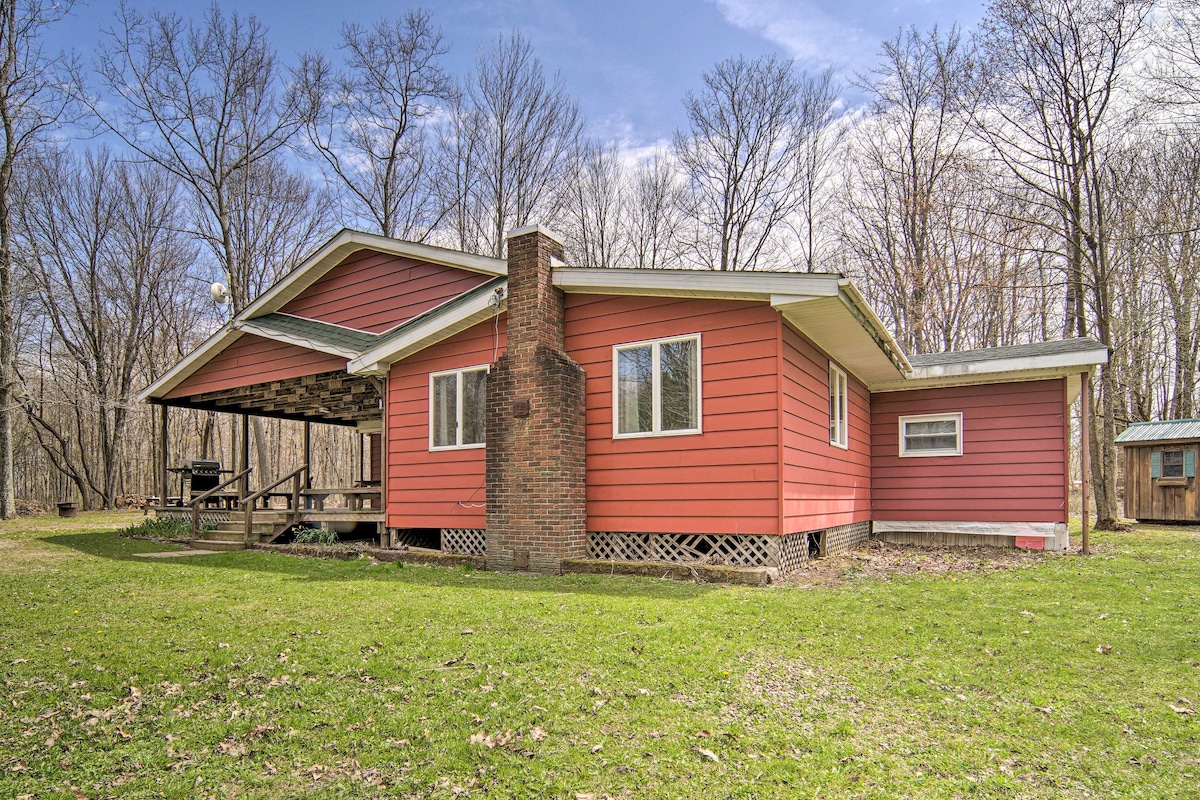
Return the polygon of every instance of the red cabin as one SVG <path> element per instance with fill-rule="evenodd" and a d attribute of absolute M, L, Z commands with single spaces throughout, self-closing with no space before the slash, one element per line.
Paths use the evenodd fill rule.
<path fill-rule="evenodd" d="M 436 541 L 445 551 L 483 554 L 491 567 L 558 571 L 564 558 L 710 562 L 793 570 L 814 554 L 836 552 L 873 534 L 894 540 L 1067 548 L 1069 407 L 1080 392 L 1081 378 L 1108 359 L 1104 345 L 1081 339 L 935 355 L 907 356 L 851 282 L 840 275 L 566 267 L 557 237 L 537 225 L 512 232 L 507 262 L 345 230 L 145 391 L 152 403 L 356 426 L 378 436 L 379 504 L 357 509 L 377 522 L 383 545 Z"/>

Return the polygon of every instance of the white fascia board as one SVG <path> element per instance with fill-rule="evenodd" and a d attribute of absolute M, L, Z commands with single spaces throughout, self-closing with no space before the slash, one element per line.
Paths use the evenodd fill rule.
<path fill-rule="evenodd" d="M 842 278 L 840 282 L 841 287 L 844 291 L 844 295 L 858 312 L 863 315 L 865 324 L 869 325 L 881 338 L 890 352 L 898 362 L 898 366 L 902 372 L 911 371 L 913 368 L 900 344 L 896 341 L 893 334 L 882 321 L 870 304 L 849 279 Z"/>
<path fill-rule="evenodd" d="M 1108 363 L 1108 352 L 1106 347 L 1094 350 L 1071 353 L 1013 358 L 982 359 L 977 361 L 914 368 L 912 375 L 906 381 L 872 386 L 871 391 L 892 391 L 1001 382 L 1010 382 L 1072 376 L 1084 372 L 1092 373 L 1097 366 Z"/>
<path fill-rule="evenodd" d="M 242 336 L 242 331 L 238 330 L 230 323 L 226 323 L 199 346 L 136 396 L 139 402 L 163 397 L 211 359 Z"/>
<path fill-rule="evenodd" d="M 343 357 L 349 360 L 358 356 L 359 352 L 354 350 L 289 334 L 282 333 L 272 329 L 258 325 L 252 320 L 234 322 L 234 328 L 238 330 L 265 338 L 315 351 Z"/>
<path fill-rule="evenodd" d="M 771 302 L 774 296 L 787 296 L 793 302 L 808 297 L 827 297 L 838 295 L 840 277 L 835 275 L 798 273 L 734 272 L 683 270 L 661 270 L 634 268 L 567 268 L 554 269 L 553 280 L 555 286 L 569 293 L 673 297 L 686 297 Z"/>
<path fill-rule="evenodd" d="M 483 274 L 493 277 L 507 275 L 506 261 L 429 245 L 404 241 L 344 228 L 239 314 L 238 319 L 244 320 L 276 311 L 297 296 L 333 267 L 355 252 L 366 249 L 374 250 L 390 255 L 406 257 Z"/>
<path fill-rule="evenodd" d="M 502 300 L 499 308 L 493 305 L 494 293 L 484 293 L 442 314 L 436 315 L 407 331 L 400 336 L 366 352 L 350 361 L 347 368 L 350 373 L 370 375 L 384 377 L 393 363 L 422 350 L 478 323 L 489 319 L 505 310 L 506 302 Z"/>

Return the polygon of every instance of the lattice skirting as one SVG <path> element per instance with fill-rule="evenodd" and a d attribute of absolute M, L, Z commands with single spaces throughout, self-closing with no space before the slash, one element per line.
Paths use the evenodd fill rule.
<path fill-rule="evenodd" d="M 677 563 L 697 563 L 749 567 L 765 567 L 777 569 L 784 575 L 803 567 L 808 561 L 807 533 L 785 535 L 655 534 L 607 531 L 603 532 L 588 532 L 588 552 L 590 558 L 619 561 L 661 561 Z"/>
<path fill-rule="evenodd" d="M 191 508 L 185 507 L 183 508 L 161 508 L 155 510 L 156 518 L 161 519 L 182 519 L 190 522 L 192 518 Z M 208 524 L 213 525 L 230 520 L 230 511 L 222 509 L 207 509 L 200 512 L 201 525 Z"/>
<path fill-rule="evenodd" d="M 441 529 L 441 549 L 445 552 L 466 555 L 484 555 L 486 551 L 486 529 Z"/>
<path fill-rule="evenodd" d="M 871 532 L 871 522 L 862 522 L 826 529 L 820 533 L 821 541 L 821 557 L 827 557 L 841 554 L 868 540 Z"/>

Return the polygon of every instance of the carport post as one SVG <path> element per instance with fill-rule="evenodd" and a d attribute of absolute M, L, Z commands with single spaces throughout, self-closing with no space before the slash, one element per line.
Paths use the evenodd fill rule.
<path fill-rule="evenodd" d="M 303 463 L 307 468 L 305 478 L 306 488 L 311 489 L 312 485 L 311 450 L 311 422 L 307 420 L 303 424 Z"/>
<path fill-rule="evenodd" d="M 249 415 L 244 412 L 241 416 L 241 435 L 239 459 L 238 472 L 246 470 L 249 466 Z M 249 475 L 245 475 L 241 478 L 239 489 L 240 496 L 244 498 L 250 494 L 249 489 Z"/>
<path fill-rule="evenodd" d="M 1081 374 L 1081 484 L 1082 506 L 1082 555 L 1090 555 L 1089 524 L 1089 493 L 1090 471 L 1090 378 L 1088 371 Z"/>
<path fill-rule="evenodd" d="M 160 499 L 159 503 L 160 507 L 165 507 L 168 503 L 168 484 L 169 480 L 168 473 L 168 407 L 164 402 L 159 408 L 160 426 L 159 451 L 159 473 Z"/>

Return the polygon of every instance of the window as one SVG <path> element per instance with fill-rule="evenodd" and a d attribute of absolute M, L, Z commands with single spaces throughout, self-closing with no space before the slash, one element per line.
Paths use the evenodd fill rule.
<path fill-rule="evenodd" d="M 844 449 L 848 449 L 848 383 L 846 373 L 831 362 L 829 368 L 829 432 L 831 444 Z"/>
<path fill-rule="evenodd" d="M 1196 477 L 1196 452 L 1194 448 L 1187 449 L 1155 451 L 1151 453 L 1151 478 L 1173 483 L 1185 484 L 1188 479 Z"/>
<path fill-rule="evenodd" d="M 700 335 L 687 336 L 636 343 L 614 347 L 614 438 L 701 433 L 700 362 Z"/>
<path fill-rule="evenodd" d="M 900 437 L 899 456 L 904 457 L 933 456 L 953 456 L 962 455 L 962 413 L 934 415 L 904 416 L 899 418 Z"/>
<path fill-rule="evenodd" d="M 487 367 L 481 366 L 432 374 L 430 378 L 430 450 L 477 447 L 483 447 L 485 440 L 485 410 Z"/>

